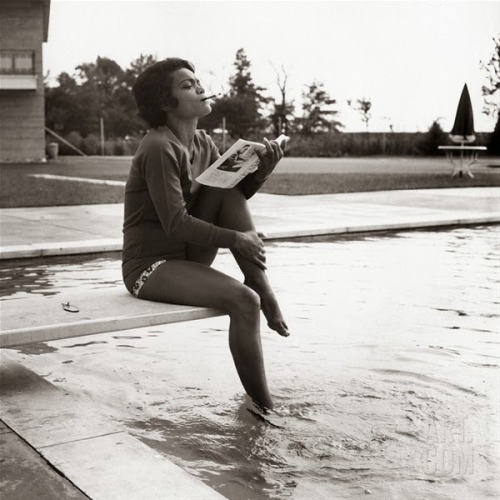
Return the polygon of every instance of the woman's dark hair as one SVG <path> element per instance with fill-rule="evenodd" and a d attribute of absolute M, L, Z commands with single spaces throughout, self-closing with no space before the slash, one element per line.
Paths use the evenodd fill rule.
<path fill-rule="evenodd" d="M 180 69 L 185 68 L 195 72 L 194 66 L 189 61 L 178 58 L 168 58 L 150 66 L 139 75 L 132 88 L 133 93 L 140 115 L 152 128 L 164 125 L 166 120 L 166 111 L 161 109 L 166 105 L 177 106 L 177 99 L 171 95 L 172 73 Z"/>

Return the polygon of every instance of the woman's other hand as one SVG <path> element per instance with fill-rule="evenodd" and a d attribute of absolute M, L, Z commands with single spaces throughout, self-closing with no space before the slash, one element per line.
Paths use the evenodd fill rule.
<path fill-rule="evenodd" d="M 235 240 L 234 249 L 238 252 L 245 258 L 265 270 L 266 269 L 265 260 L 266 262 L 264 243 L 255 231 L 249 231 L 245 232 L 238 232 Z"/>
<path fill-rule="evenodd" d="M 263 139 L 266 150 L 257 150 L 256 152 L 260 159 L 260 163 L 258 169 L 258 173 L 259 177 L 265 181 L 271 174 L 278 163 L 284 155 L 284 151 L 279 144 L 275 141 L 270 141 L 265 138 Z M 286 142 L 283 142 L 284 146 L 285 147 Z"/>

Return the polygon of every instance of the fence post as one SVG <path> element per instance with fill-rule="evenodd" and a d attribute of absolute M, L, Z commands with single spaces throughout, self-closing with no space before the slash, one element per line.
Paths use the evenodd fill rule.
<path fill-rule="evenodd" d="M 100 131 L 101 149 L 101 156 L 104 156 L 105 151 L 104 138 L 104 121 L 102 116 L 100 119 Z"/>

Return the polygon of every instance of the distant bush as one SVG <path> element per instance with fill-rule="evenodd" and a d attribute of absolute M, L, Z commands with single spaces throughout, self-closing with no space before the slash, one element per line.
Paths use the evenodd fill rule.
<path fill-rule="evenodd" d="M 50 143 L 57 143 L 59 146 L 58 155 L 78 155 L 77 152 L 62 141 L 59 140 L 52 135 L 46 134 L 45 141 L 46 139 L 46 146 Z M 82 146 L 83 139 L 79 133 L 75 131 L 71 131 L 65 138 L 67 141 L 77 148 L 81 150 Z"/>
<path fill-rule="evenodd" d="M 112 139 L 107 139 L 105 142 L 105 148 L 104 146 L 106 156 L 123 156 L 125 153 L 125 140 L 120 138 L 116 138 Z"/>
<path fill-rule="evenodd" d="M 65 138 L 67 141 L 77 148 L 81 150 L 82 148 L 83 143 L 83 139 L 79 133 L 75 131 L 71 131 Z M 60 154 L 78 154 L 78 153 L 65 144 L 61 144 L 60 147 Z M 69 153 L 63 153 L 63 151 L 69 150 Z"/>
<path fill-rule="evenodd" d="M 344 133 L 338 132 L 332 134 L 328 133 L 320 134 L 310 137 L 293 137 L 287 148 L 289 156 L 302 157 L 334 157 L 380 155 L 388 155 L 409 156 L 418 154 L 417 141 L 420 134 L 400 133 Z"/>
<path fill-rule="evenodd" d="M 390 132 L 385 133 L 375 132 L 344 133 L 340 132 L 316 134 L 308 137 L 293 135 L 291 140 L 286 149 L 286 155 L 293 157 L 314 157 L 379 156 L 383 155 L 392 156 L 429 156 L 442 154 L 438 146 L 452 144 L 447 133 L 442 130 L 438 123 L 434 123 L 427 132 L 406 133 Z M 134 156 L 143 135 L 121 138 L 108 138 L 105 142 L 105 155 L 112 156 Z M 90 134 L 83 138 L 78 132 L 70 132 L 65 139 L 88 155 L 101 155 L 101 149 L 100 138 L 95 134 Z M 492 146 L 494 133 L 477 133 L 474 145 L 489 146 L 489 154 L 497 154 Z M 62 142 L 51 136 L 47 136 L 47 142 L 59 142 L 59 155 L 74 155 L 79 154 Z M 219 150 L 223 153 L 223 142 L 221 134 L 216 133 L 211 136 Z M 273 138 L 270 134 L 264 132 L 245 139 L 261 142 L 263 137 Z M 225 144 L 226 150 L 236 142 L 236 138 L 226 136 Z"/>
<path fill-rule="evenodd" d="M 438 150 L 438 145 L 448 145 L 452 144 L 447 133 L 433 128 L 427 132 L 405 133 L 390 132 L 384 133 L 341 133 L 343 132 L 319 134 L 306 138 L 295 135 L 287 146 L 287 155 L 294 157 L 335 157 L 380 155 L 393 156 L 423 156 L 444 154 Z M 482 133 L 477 133 L 474 145 L 480 146 L 488 145 L 489 137 L 494 134 Z M 493 149 L 490 154 L 494 154 Z"/>
<path fill-rule="evenodd" d="M 496 155 L 500 155 L 500 115 L 499 115 L 493 132 L 489 136 L 487 144 L 489 153 Z"/>
<path fill-rule="evenodd" d="M 417 142 L 417 146 L 418 154 L 425 156 L 435 156 L 443 153 L 437 148 L 441 145 L 445 145 L 448 141 L 448 134 L 445 133 L 440 125 L 437 121 L 434 121 L 428 131 L 421 136 Z"/>
<path fill-rule="evenodd" d="M 130 156 L 134 155 L 140 142 L 142 138 L 142 136 L 127 136 L 124 141 L 124 155 Z"/>
<path fill-rule="evenodd" d="M 95 134 L 91 133 L 84 138 L 82 142 L 82 151 L 87 155 L 97 155 L 101 153 L 101 149 L 100 138 Z"/>

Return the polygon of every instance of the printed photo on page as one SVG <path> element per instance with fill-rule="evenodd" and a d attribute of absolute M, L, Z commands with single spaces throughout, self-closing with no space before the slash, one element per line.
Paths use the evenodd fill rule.
<path fill-rule="evenodd" d="M 265 145 L 240 139 L 232 146 L 215 162 L 203 173 L 195 180 L 201 184 L 216 187 L 229 189 L 237 185 L 243 178 L 257 170 L 260 160 L 256 152 L 259 149 L 264 151 Z M 281 135 L 277 140 L 280 144 L 290 138 Z"/>

